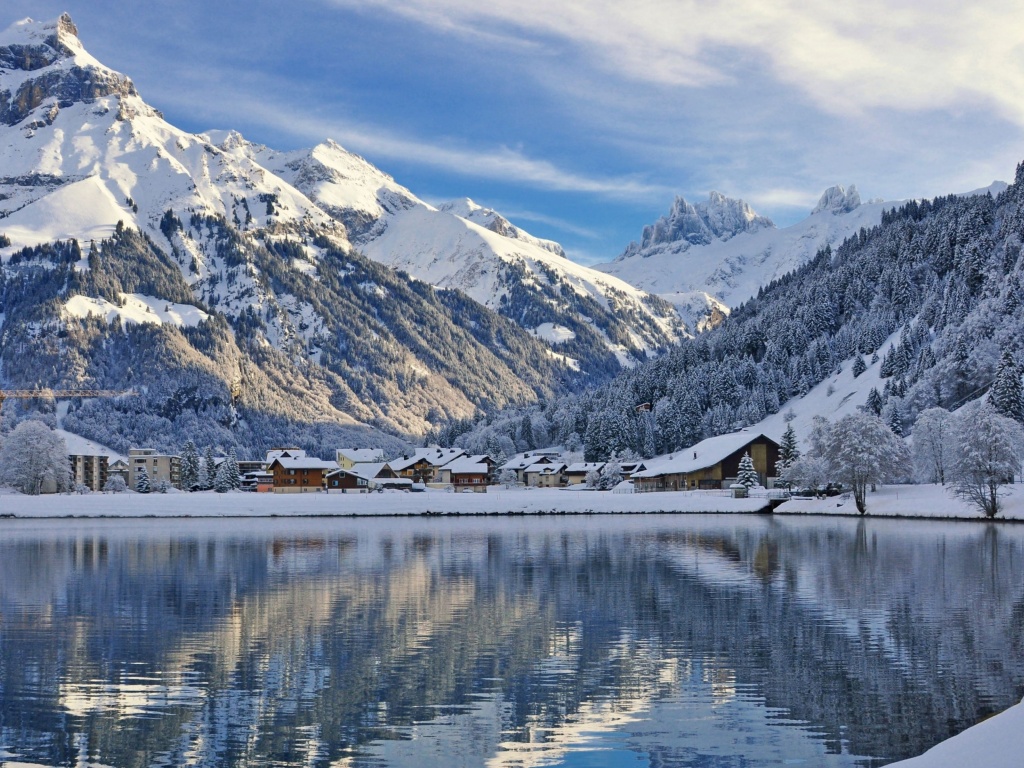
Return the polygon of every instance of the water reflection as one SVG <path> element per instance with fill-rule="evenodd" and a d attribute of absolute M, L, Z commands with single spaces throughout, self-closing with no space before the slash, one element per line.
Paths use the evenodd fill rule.
<path fill-rule="evenodd" d="M 617 765 L 681 766 L 880 763 L 914 754 L 1019 699 L 1024 690 L 1024 529 L 1010 526 L 867 521 L 661 516 L 653 518 L 532 518 L 505 520 L 351 521 L 3 522 L 0 543 L 0 764 L 153 766 L 178 765 L 410 766 L 437 763 L 472 766 Z"/>

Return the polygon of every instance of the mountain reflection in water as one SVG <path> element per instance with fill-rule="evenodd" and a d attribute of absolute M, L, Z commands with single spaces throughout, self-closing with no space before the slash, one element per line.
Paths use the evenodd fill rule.
<path fill-rule="evenodd" d="M 750 517 L 657 516 L 653 517 L 556 517 L 470 520 L 2 521 L 0 528 L 0 760 L 48 766 L 283 765 L 307 766 L 532 765 L 612 766 L 837 765 L 879 764 L 918 753 L 1022 698 L 1024 681 L 1024 526 Z"/>

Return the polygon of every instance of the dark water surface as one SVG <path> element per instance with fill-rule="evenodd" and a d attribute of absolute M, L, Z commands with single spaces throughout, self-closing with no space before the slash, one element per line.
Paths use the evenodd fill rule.
<path fill-rule="evenodd" d="M 913 755 L 1019 700 L 1024 692 L 1024 526 L 726 516 L 384 520 L 0 521 L 0 763 L 52 766 L 535 766 L 840 766 L 877 764 Z"/>

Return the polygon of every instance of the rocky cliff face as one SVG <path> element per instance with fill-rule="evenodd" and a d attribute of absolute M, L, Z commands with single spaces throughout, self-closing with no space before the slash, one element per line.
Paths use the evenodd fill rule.
<path fill-rule="evenodd" d="M 28 21 L 22 23 L 21 37 L 8 42 L 0 38 L 0 74 L 5 75 L 0 83 L 0 123 L 11 126 L 21 123 L 34 110 L 48 102 L 52 102 L 44 118 L 47 124 L 51 124 L 58 110 L 80 102 L 87 102 L 110 95 L 137 95 L 134 85 L 129 78 L 102 67 L 85 53 L 77 35 L 77 28 L 66 13 L 53 23 L 41 24 Z"/>
<path fill-rule="evenodd" d="M 673 243 L 687 243 L 693 245 L 706 245 L 716 240 L 726 241 L 742 232 L 752 232 L 776 226 L 769 218 L 757 215 L 745 201 L 729 198 L 717 192 L 712 192 L 706 202 L 691 204 L 680 196 L 676 198 L 668 215 L 644 228 L 640 242 L 632 242 L 618 259 L 627 258 L 655 246 Z"/>
<path fill-rule="evenodd" d="M 811 215 L 826 212 L 836 215 L 840 215 L 852 212 L 861 205 L 861 199 L 856 185 L 850 185 L 848 190 L 841 185 L 836 185 L 826 189 Z"/>

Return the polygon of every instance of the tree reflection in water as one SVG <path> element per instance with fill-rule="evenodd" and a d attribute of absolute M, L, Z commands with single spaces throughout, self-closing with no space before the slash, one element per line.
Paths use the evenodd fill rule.
<path fill-rule="evenodd" d="M 769 765 L 795 759 L 818 765 L 852 765 L 913 755 L 1020 699 L 1024 689 L 1024 529 L 1015 526 L 748 517 L 660 516 L 648 518 L 570 517 L 456 520 L 272 521 L 167 523 L 4 521 L 0 557 L 0 757 L 48 765 L 327 765 L 508 764 Z"/>

